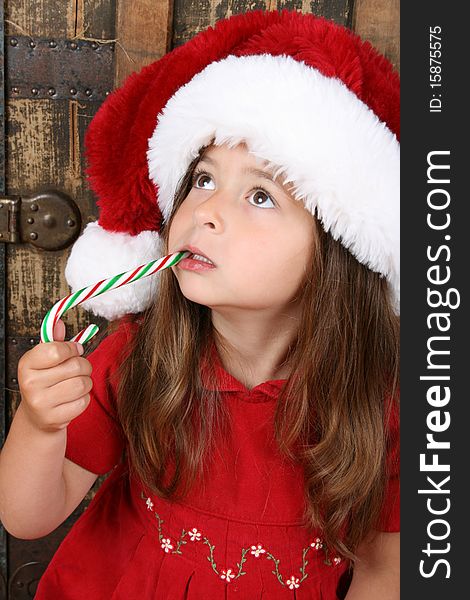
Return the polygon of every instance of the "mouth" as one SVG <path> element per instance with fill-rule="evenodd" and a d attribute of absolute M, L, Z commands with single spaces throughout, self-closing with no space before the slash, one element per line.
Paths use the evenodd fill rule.
<path fill-rule="evenodd" d="M 212 268 L 216 267 L 215 263 L 198 248 L 192 245 L 188 245 L 178 250 L 180 252 L 190 252 L 191 254 L 187 258 L 182 260 L 179 264 L 184 263 L 187 261 L 193 261 L 202 265 L 206 265 Z"/>

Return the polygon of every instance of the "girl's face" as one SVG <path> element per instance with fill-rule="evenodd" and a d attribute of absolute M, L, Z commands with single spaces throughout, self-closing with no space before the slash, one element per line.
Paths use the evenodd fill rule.
<path fill-rule="evenodd" d="M 232 148 L 225 145 L 209 147 L 195 169 L 191 190 L 175 213 L 169 229 L 168 248 L 170 253 L 196 247 L 213 262 L 213 266 L 186 258 L 173 268 L 183 295 L 194 302 L 213 308 L 224 307 L 250 309 L 283 308 L 297 295 L 312 253 L 315 228 L 314 219 L 301 202 L 297 201 L 280 182 L 275 182 L 265 167 L 266 163 L 249 154 L 244 143 Z"/>

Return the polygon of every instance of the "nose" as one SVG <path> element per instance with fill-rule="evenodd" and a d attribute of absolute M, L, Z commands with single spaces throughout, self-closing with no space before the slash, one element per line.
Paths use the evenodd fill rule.
<path fill-rule="evenodd" d="M 218 192 L 213 192 L 209 197 L 194 208 L 193 215 L 194 223 L 201 227 L 206 227 L 213 230 L 223 230 L 222 204 L 223 202 Z"/>

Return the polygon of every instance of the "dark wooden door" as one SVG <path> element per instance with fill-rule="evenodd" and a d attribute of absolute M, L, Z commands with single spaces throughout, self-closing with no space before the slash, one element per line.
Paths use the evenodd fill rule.
<path fill-rule="evenodd" d="M 184 0 L 68 0 L 8 0 L 0 4 L 1 56 L 5 55 L 4 68 L 0 75 L 0 190 L 3 211 L 21 210 L 21 202 L 12 203 L 12 197 L 22 198 L 25 209 L 27 198 L 51 188 L 67 195 L 79 210 L 78 230 L 98 217 L 95 200 L 84 181 L 83 139 L 88 124 L 108 92 L 122 83 L 126 76 L 178 46 L 221 18 L 254 9 L 290 8 L 322 15 L 353 28 L 383 51 L 399 67 L 399 0 L 329 0 L 276 2 L 211 0 L 201 4 Z M 45 249 L 40 245 L 45 233 L 32 238 L 33 229 L 0 237 L 0 446 L 20 400 L 17 378 L 17 364 L 21 355 L 39 342 L 39 328 L 45 313 L 56 301 L 69 293 L 63 273 L 72 243 L 58 249 Z M 19 600 L 33 598 L 38 581 L 56 549 L 105 479 L 101 476 L 78 508 L 56 531 L 39 540 L 20 540 L 6 534 L 0 523 L 0 599 Z M 89 323 L 89 315 L 79 308 L 64 315 L 68 339 Z M 102 331 L 106 331 L 107 321 L 92 316 Z"/>

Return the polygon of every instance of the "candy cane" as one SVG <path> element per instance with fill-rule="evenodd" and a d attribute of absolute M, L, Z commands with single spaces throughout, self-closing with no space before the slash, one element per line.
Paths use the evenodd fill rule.
<path fill-rule="evenodd" d="M 103 280 L 82 289 L 59 300 L 48 312 L 44 318 L 41 327 L 40 334 L 41 342 L 49 342 L 53 341 L 53 330 L 55 325 L 63 314 L 72 308 L 91 298 L 149 276 L 163 269 L 174 266 L 181 260 L 191 255 L 191 252 L 185 251 L 168 255 L 158 259 L 149 262 L 136 268 Z M 94 324 L 90 324 L 76 335 L 70 341 L 84 344 L 91 340 L 100 329 Z"/>

